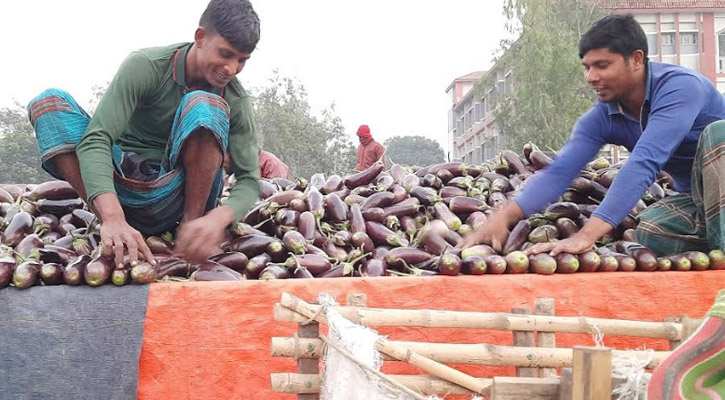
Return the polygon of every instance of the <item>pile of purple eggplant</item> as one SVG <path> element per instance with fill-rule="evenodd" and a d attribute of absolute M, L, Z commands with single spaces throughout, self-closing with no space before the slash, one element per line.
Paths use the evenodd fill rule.
<path fill-rule="evenodd" d="M 159 237 L 148 237 L 147 242 L 156 253 L 158 263 L 155 267 L 144 261 L 132 266 L 128 263 L 121 269 L 116 269 L 112 260 L 100 255 L 99 242 L 99 222 L 68 183 L 61 181 L 51 181 L 36 185 L 6 185 L 0 188 L 0 288 L 11 285 L 21 290 L 36 285 L 57 285 L 61 284 L 98 286 L 110 283 L 117 285 L 149 283 L 167 276 L 189 277 L 191 267 L 185 261 L 171 256 L 171 243 Z"/>
<path fill-rule="evenodd" d="M 267 279 L 362 276 L 437 275 L 523 273 L 530 272 L 542 274 L 605 271 L 656 270 L 725 269 L 725 257 L 720 249 L 710 253 L 692 252 L 661 258 L 633 241 L 637 214 L 663 197 L 678 194 L 670 189 L 673 179 L 663 172 L 626 219 L 611 233 L 600 240 L 597 249 L 580 255 L 561 254 L 555 258 L 545 254 L 527 257 L 522 251 L 534 244 L 558 240 L 571 236 L 581 228 L 603 198 L 622 164 L 612 165 L 602 157 L 587 165 L 557 202 L 513 227 L 500 255 L 488 245 L 478 245 L 462 251 L 455 247 L 467 233 L 481 226 L 492 212 L 505 206 L 528 179 L 550 164 L 557 155 L 528 144 L 523 148 L 523 156 L 509 150 L 503 151 L 496 160 L 477 166 L 451 162 L 419 168 L 394 164 L 387 171 L 379 162 L 364 171 L 348 176 L 314 174 L 310 179 L 291 180 L 279 178 L 260 181 L 261 200 L 241 221 L 233 226 L 223 247 L 226 251 L 244 253 L 249 259 L 242 272 L 249 279 Z"/>
<path fill-rule="evenodd" d="M 220 253 L 200 265 L 192 265 L 172 255 L 173 235 L 150 236 L 145 239 L 156 258 L 157 267 L 143 261 L 117 270 L 109 259 L 99 255 L 99 223 L 69 184 L 58 180 L 25 187 L 6 185 L 0 188 L 0 289 L 11 284 L 17 288 L 58 284 L 98 286 L 109 283 L 120 286 L 131 283 L 142 284 L 162 280 L 232 281 L 252 279 L 318 278 L 325 277 L 531 273 L 543 274 L 606 271 L 648 271 L 725 269 L 725 256 L 722 251 L 690 252 L 660 258 L 633 239 L 638 214 L 654 201 L 677 193 L 671 190 L 671 177 L 663 173 L 619 226 L 597 243 L 597 249 L 578 255 L 567 254 L 526 256 L 523 251 L 534 244 L 564 239 L 576 233 L 587 221 L 621 167 L 602 158 L 589 163 L 558 201 L 539 213 L 513 226 L 500 254 L 485 244 L 462 250 L 455 247 L 465 235 L 483 225 L 490 214 L 506 205 L 525 182 L 552 162 L 557 155 L 528 144 L 521 155 L 507 149 L 495 160 L 479 165 L 451 162 L 419 168 L 394 164 L 388 170 L 380 163 L 348 176 L 314 174 L 311 178 L 260 180 L 260 200 L 242 220 L 230 225 Z"/>

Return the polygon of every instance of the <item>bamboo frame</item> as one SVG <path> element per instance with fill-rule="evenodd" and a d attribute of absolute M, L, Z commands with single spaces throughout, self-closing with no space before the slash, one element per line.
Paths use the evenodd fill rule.
<path fill-rule="evenodd" d="M 344 307 L 338 307 L 341 314 L 353 322 L 370 327 L 396 326 L 403 327 L 458 328 L 487 329 L 510 331 L 530 331 L 593 334 L 595 325 L 602 334 L 676 340 L 683 340 L 683 324 L 673 322 L 655 322 L 579 317 L 571 317 L 532 315 L 518 315 L 503 313 L 492 313 L 428 310 L 408 310 Z M 307 319 L 278 303 L 274 306 L 274 317 L 276 321 L 298 323 Z M 317 312 L 320 306 L 314 306 L 313 311 Z"/>
<path fill-rule="evenodd" d="M 571 367 L 573 362 L 573 350 L 569 348 L 548 348 L 500 346 L 486 343 L 476 344 L 460 344 L 396 341 L 390 342 L 442 363 L 487 365 L 492 366 L 515 366 L 533 368 L 556 368 Z M 319 358 L 322 351 L 323 344 L 321 340 L 284 337 L 273 337 L 271 343 L 273 357 Z M 612 350 L 613 356 L 634 356 L 645 359 L 652 353 L 652 360 L 646 367 L 651 369 L 657 368 L 672 352 L 659 352 Z M 395 360 L 395 357 L 383 355 L 384 360 Z"/>
<path fill-rule="evenodd" d="M 399 345 L 386 340 L 381 339 L 375 344 L 378 351 L 420 368 L 424 371 L 466 388 L 478 394 L 486 394 L 490 388 L 480 384 L 476 378 L 430 359 Z M 315 306 L 304 301 L 288 293 L 283 293 L 281 303 L 292 310 L 321 323 L 327 324 L 327 320 L 322 311 L 320 306 Z"/>
<path fill-rule="evenodd" d="M 476 394 L 471 391 L 459 386 L 431 375 L 387 375 L 391 378 L 412 390 L 427 395 L 441 394 L 462 395 L 471 395 Z M 271 388 L 275 392 L 296 394 L 315 393 L 319 393 L 320 389 L 321 377 L 315 374 L 277 373 L 270 374 Z M 477 379 L 482 387 L 491 387 L 493 379 L 477 378 Z"/>

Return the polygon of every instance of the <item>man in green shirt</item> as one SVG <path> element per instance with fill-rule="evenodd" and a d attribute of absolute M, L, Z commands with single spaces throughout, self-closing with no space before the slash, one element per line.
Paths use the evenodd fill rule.
<path fill-rule="evenodd" d="M 217 252 L 227 226 L 245 214 L 258 197 L 258 150 L 250 99 L 235 76 L 240 73 L 255 48 L 260 36 L 260 21 L 248 0 L 211 0 L 200 20 L 193 42 L 140 50 L 130 54 L 122 64 L 90 119 L 68 93 L 52 88 L 35 98 L 28 106 L 31 121 L 35 127 L 43 167 L 51 174 L 70 183 L 90 204 L 101 221 L 101 240 L 105 255 L 114 255 L 116 263 L 121 264 L 126 250 L 132 264 L 140 257 L 153 263 L 153 257 L 141 234 L 157 234 L 174 229 L 180 223 L 174 252 L 193 262 L 200 262 Z M 229 153 L 232 169 L 237 181 L 227 202 L 217 208 L 217 201 L 222 188 L 222 164 L 225 151 Z"/>

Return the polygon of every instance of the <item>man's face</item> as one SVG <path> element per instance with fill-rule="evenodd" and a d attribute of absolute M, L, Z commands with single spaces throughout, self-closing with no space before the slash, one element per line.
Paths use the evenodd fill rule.
<path fill-rule="evenodd" d="M 242 71 L 246 62 L 250 57 L 250 53 L 241 52 L 236 49 L 219 34 L 206 32 L 203 28 L 199 28 L 196 33 L 196 43 L 198 47 L 198 66 L 206 81 L 213 87 L 221 88 L 225 86 L 238 74 Z"/>
<path fill-rule="evenodd" d="M 593 49 L 587 52 L 582 59 L 582 63 L 586 71 L 586 81 L 597 94 L 600 100 L 606 102 L 619 101 L 629 93 L 636 78 L 635 74 L 642 66 L 643 57 L 637 52 L 626 61 L 622 55 L 610 52 L 606 47 L 599 49 Z"/>

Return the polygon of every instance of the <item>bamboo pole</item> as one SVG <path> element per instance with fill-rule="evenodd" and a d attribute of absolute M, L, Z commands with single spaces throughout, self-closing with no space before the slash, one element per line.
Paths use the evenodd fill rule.
<path fill-rule="evenodd" d="M 376 327 L 390 326 L 487 329 L 511 331 L 530 331 L 575 333 L 590 334 L 595 333 L 594 325 L 605 335 L 613 335 L 643 337 L 673 340 L 682 340 L 683 324 L 671 322 L 656 322 L 579 317 L 520 315 L 502 313 L 488 313 L 453 311 L 421 310 L 404 310 L 348 307 L 338 307 L 341 314 L 352 321 L 365 326 Z M 274 316 L 277 321 L 298 323 L 307 319 L 282 305 L 276 304 L 274 308 Z"/>
<path fill-rule="evenodd" d="M 573 353 L 571 348 L 548 348 L 500 346 L 486 343 L 474 344 L 458 344 L 400 341 L 395 343 L 441 363 L 466 364 L 497 366 L 514 366 L 536 368 L 559 368 L 572 366 Z M 300 357 L 319 358 L 321 354 L 323 345 L 321 340 L 284 337 L 272 337 L 272 357 Z M 660 365 L 672 352 L 655 352 L 628 350 L 612 350 L 613 357 L 634 357 L 646 359 L 652 354 L 652 359 L 646 368 L 653 369 Z M 384 360 L 395 360 L 394 357 L 383 355 Z"/>
<path fill-rule="evenodd" d="M 554 316 L 555 303 L 553 298 L 537 298 L 534 303 L 534 311 L 536 315 Z M 555 333 L 551 332 L 537 332 L 537 347 L 548 348 L 555 348 L 556 344 Z M 540 377 L 544 378 L 551 377 L 555 377 L 557 374 L 557 370 L 550 368 L 542 368 L 539 372 Z"/>
<path fill-rule="evenodd" d="M 464 387 L 478 394 L 484 394 L 490 388 L 481 384 L 476 379 L 464 373 L 425 357 L 402 346 L 383 339 L 376 342 L 376 347 L 379 351 L 399 360 L 404 361 L 421 369 L 426 372 Z M 316 307 L 288 293 L 282 293 L 281 304 L 311 319 L 314 319 L 321 323 L 327 324 L 327 320 L 319 306 Z"/>
<path fill-rule="evenodd" d="M 460 386 L 430 375 L 386 375 L 390 378 L 419 393 L 427 395 L 447 394 L 456 395 L 471 395 L 475 393 Z M 319 393 L 321 382 L 321 376 L 314 374 L 278 373 L 270 373 L 271 389 L 279 393 L 304 394 Z M 490 387 L 492 380 L 484 378 L 476 378 L 482 386 Z"/>
<path fill-rule="evenodd" d="M 529 331 L 513 331 L 512 333 L 514 346 L 519 347 L 535 347 L 535 332 Z M 536 368 L 522 367 L 516 367 L 516 377 L 524 377 L 533 378 L 538 377 L 538 371 Z M 531 311 L 526 308 L 512 308 L 511 313 L 519 315 L 530 315 Z"/>

